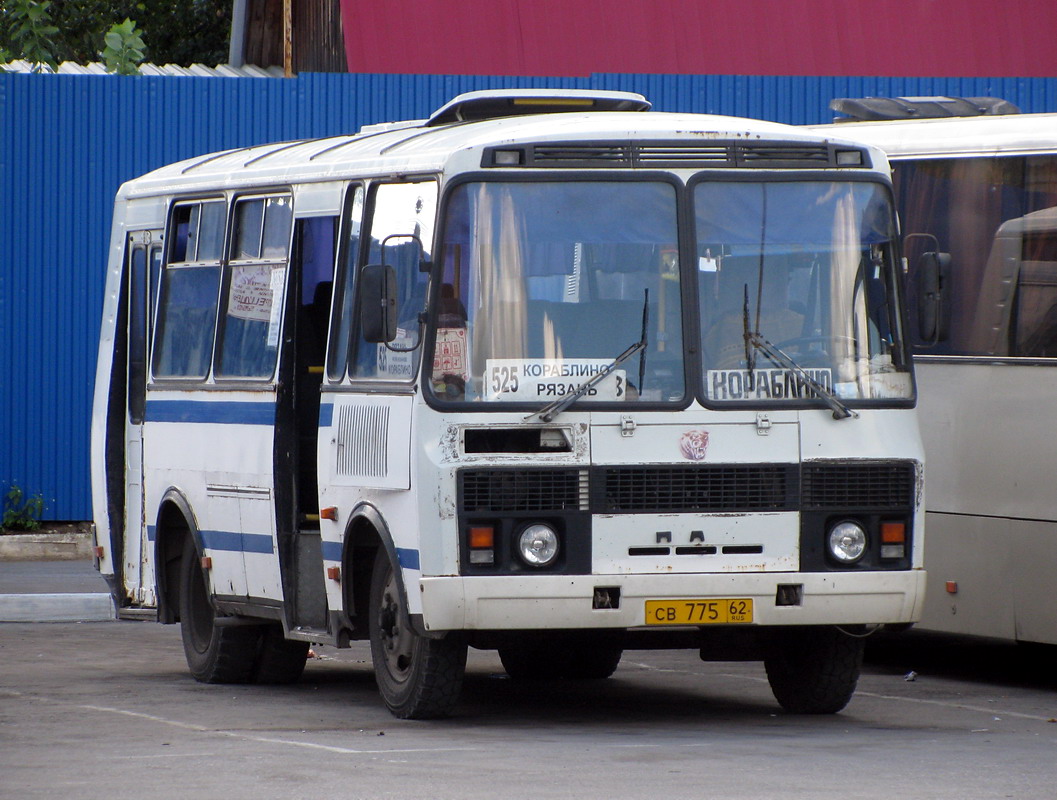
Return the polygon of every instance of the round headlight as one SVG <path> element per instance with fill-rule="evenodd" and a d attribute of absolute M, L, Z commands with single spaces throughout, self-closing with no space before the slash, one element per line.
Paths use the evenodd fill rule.
<path fill-rule="evenodd" d="M 851 564 L 862 558 L 866 549 L 866 533 L 862 526 L 855 522 L 845 521 L 837 524 L 830 531 L 828 539 L 830 555 L 839 562 L 846 564 Z"/>
<path fill-rule="evenodd" d="M 528 525 L 520 534 L 518 540 L 518 551 L 521 558 L 526 564 L 536 567 L 542 567 L 553 563 L 558 554 L 559 542 L 557 534 L 550 526 L 540 523 Z"/>

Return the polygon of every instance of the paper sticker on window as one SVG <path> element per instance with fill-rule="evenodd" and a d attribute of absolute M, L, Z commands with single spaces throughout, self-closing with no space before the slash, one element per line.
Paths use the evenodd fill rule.
<path fill-rule="evenodd" d="M 468 381 L 467 349 L 466 328 L 443 327 L 438 329 L 434 354 L 433 375 L 435 380 L 447 376 L 455 376 Z"/>
<path fill-rule="evenodd" d="M 533 360 L 519 359 L 488 359 L 484 375 L 486 399 L 494 401 L 540 401 L 549 402 L 577 389 L 611 363 L 608 359 L 584 359 L 572 360 L 550 359 Z M 625 370 L 614 370 L 611 374 L 590 388 L 584 396 L 584 400 L 605 401 L 623 401 L 627 399 L 627 383 Z"/>
<path fill-rule="evenodd" d="M 278 346 L 281 318 L 282 304 L 278 302 L 272 302 L 267 339 L 267 347 L 274 347 Z M 270 286 L 272 298 L 282 298 L 283 290 L 285 279 L 285 267 L 275 267 L 271 271 Z"/>
<path fill-rule="evenodd" d="M 415 341 L 406 329 L 398 328 L 397 335 L 392 344 L 393 349 L 383 343 L 377 344 L 377 376 L 396 379 L 411 379 L 414 375 L 414 354 L 411 348 Z"/>
<path fill-rule="evenodd" d="M 273 291 L 272 293 L 272 267 L 269 265 L 233 266 L 229 290 L 228 315 L 238 318 L 253 321 L 269 322 L 271 318 Z"/>

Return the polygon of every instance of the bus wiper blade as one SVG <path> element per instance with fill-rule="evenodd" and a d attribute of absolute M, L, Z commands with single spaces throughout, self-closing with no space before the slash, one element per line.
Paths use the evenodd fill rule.
<path fill-rule="evenodd" d="M 642 327 L 640 340 L 629 347 L 604 368 L 574 389 L 539 410 L 525 417 L 526 422 L 536 416 L 543 422 L 548 423 L 585 394 L 594 386 L 610 375 L 617 367 L 637 353 L 643 353 L 643 359 L 640 363 L 640 390 L 644 378 L 645 362 L 645 354 L 648 344 L 648 288 L 644 292 L 644 302 L 642 318 Z"/>
<path fill-rule="evenodd" d="M 758 333 L 748 333 L 745 340 L 754 347 L 761 351 L 774 363 L 793 372 L 823 400 L 833 410 L 833 419 L 858 418 L 859 414 L 850 408 L 831 390 L 812 377 L 809 373 L 787 354 L 764 338 Z"/>
<path fill-rule="evenodd" d="M 644 339 L 633 344 L 602 369 L 577 387 L 539 410 L 525 417 L 526 421 L 536 417 L 543 422 L 549 422 L 583 396 L 593 387 L 607 377 L 620 365 L 625 361 L 646 348 L 647 343 Z"/>

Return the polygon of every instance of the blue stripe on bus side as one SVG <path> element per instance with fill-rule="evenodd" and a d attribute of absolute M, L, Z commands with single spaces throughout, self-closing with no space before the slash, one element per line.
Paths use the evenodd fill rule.
<path fill-rule="evenodd" d="M 261 534 L 252 534 L 223 531 L 200 531 L 199 536 L 204 548 L 213 550 L 269 554 L 273 553 L 273 544 L 271 535 Z M 147 525 L 147 532 L 148 541 L 152 542 L 156 540 L 157 526 Z M 340 560 L 340 543 L 338 547 Z"/>
<path fill-rule="evenodd" d="M 420 555 L 417 549 L 396 548 L 399 563 L 402 568 L 409 569 L 420 570 Z"/>
<path fill-rule="evenodd" d="M 323 541 L 321 545 L 323 561 L 336 561 L 340 562 L 342 558 L 343 546 L 341 542 L 335 542 Z"/>
<path fill-rule="evenodd" d="M 205 549 L 259 553 L 273 553 L 272 540 L 269 535 L 250 534 L 216 531 L 200 531 Z M 401 568 L 420 570 L 420 553 L 417 549 L 397 548 L 397 556 Z M 323 541 L 321 544 L 323 561 L 342 561 L 343 544 L 339 542 Z M 156 539 L 156 526 L 147 526 L 148 540 L 152 542 Z"/>
<path fill-rule="evenodd" d="M 333 403 L 324 403 L 320 405 L 319 414 L 319 426 L 321 429 L 331 427 L 333 418 L 334 407 Z"/>
<path fill-rule="evenodd" d="M 399 564 L 402 568 L 420 570 L 420 554 L 417 549 L 397 548 L 397 556 Z M 322 542 L 322 554 L 323 560 L 330 561 L 342 561 L 343 545 L 339 542 L 325 542 Z"/>
<path fill-rule="evenodd" d="M 236 552 L 269 554 L 273 553 L 273 544 L 271 535 L 259 534 L 250 534 L 237 532 L 204 530 L 199 532 L 204 549 L 210 550 Z"/>
<path fill-rule="evenodd" d="M 275 415 L 275 402 L 242 402 L 171 400 L 149 400 L 146 405 L 146 420 L 152 422 L 171 422 L 270 425 L 274 425 Z"/>

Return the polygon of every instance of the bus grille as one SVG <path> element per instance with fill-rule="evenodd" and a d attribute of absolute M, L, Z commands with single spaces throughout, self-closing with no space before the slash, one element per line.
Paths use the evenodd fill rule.
<path fill-rule="evenodd" d="M 812 462 L 804 465 L 802 474 L 803 494 L 803 508 L 808 509 L 909 509 L 913 507 L 915 495 L 915 466 L 913 462 Z"/>
<path fill-rule="evenodd" d="M 503 469 L 465 470 L 459 473 L 460 508 L 465 512 L 498 512 L 576 510 L 587 510 L 587 470 L 573 469 Z"/>
<path fill-rule="evenodd" d="M 596 469 L 592 510 L 597 513 L 732 512 L 752 512 L 790 510 L 795 508 L 797 480 L 796 465 L 710 465 L 657 467 L 637 466 L 605 467 Z"/>
<path fill-rule="evenodd" d="M 811 462 L 801 466 L 797 464 L 629 465 L 580 468 L 517 468 L 467 469 L 459 472 L 459 506 L 463 513 L 586 511 L 597 514 L 672 513 L 741 513 L 841 509 L 868 511 L 913 509 L 916 491 L 916 463 L 906 462 Z"/>

